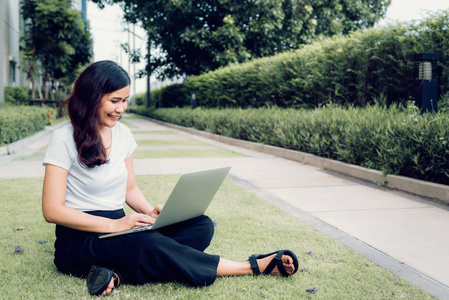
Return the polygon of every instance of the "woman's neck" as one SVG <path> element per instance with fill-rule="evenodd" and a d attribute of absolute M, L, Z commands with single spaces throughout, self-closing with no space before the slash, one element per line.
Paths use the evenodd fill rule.
<path fill-rule="evenodd" d="M 112 129 L 106 126 L 103 127 L 99 129 L 101 130 L 99 130 L 103 146 L 106 151 L 107 154 L 109 155 L 112 143 Z"/>
<path fill-rule="evenodd" d="M 99 128 L 99 132 L 102 138 L 107 136 L 109 135 L 110 137 L 111 132 L 111 128 L 106 126 L 103 126 Z"/>

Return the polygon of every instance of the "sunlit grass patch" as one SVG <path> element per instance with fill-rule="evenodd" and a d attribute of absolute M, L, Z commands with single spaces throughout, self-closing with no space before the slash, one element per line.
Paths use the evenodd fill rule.
<path fill-rule="evenodd" d="M 136 141 L 139 147 L 140 146 L 170 146 L 175 145 L 190 146 L 194 146 L 199 145 L 197 146 L 211 145 L 211 144 L 197 140 L 193 139 L 174 139 L 172 140 L 138 140 Z"/>
<path fill-rule="evenodd" d="M 143 119 L 141 116 L 137 115 L 132 115 L 126 114 L 124 115 L 123 115 L 122 119 Z"/>
<path fill-rule="evenodd" d="M 174 283 L 158 283 L 139 286 L 123 285 L 107 298 L 114 299 L 311 299 L 380 299 L 393 298 L 416 299 L 432 299 L 428 295 L 391 273 L 377 266 L 353 251 L 296 219 L 287 213 L 263 200 L 227 179 L 219 190 L 207 211 L 212 220 L 216 222 L 214 239 L 206 252 L 220 255 L 225 258 L 242 261 L 247 259 L 252 253 L 265 253 L 281 249 L 290 249 L 297 254 L 299 261 L 299 271 L 294 276 L 287 278 L 271 276 L 218 278 L 212 286 L 201 288 L 193 288 Z M 0 213 L 1 232 L 0 239 L 0 294 L 2 299 L 98 299 L 88 295 L 85 280 L 58 273 L 53 263 L 54 225 L 44 222 L 41 211 L 41 197 L 42 179 L 38 178 L 24 179 L 0 179 L 0 198 L 2 202 Z M 152 205 L 165 202 L 180 175 L 150 175 L 137 177 L 138 185 Z M 305 291 L 314 288 L 318 291 L 312 295 Z M 19 246 L 24 252 L 13 251 Z"/>
<path fill-rule="evenodd" d="M 137 128 L 137 127 L 123 119 L 121 119 L 120 122 L 121 123 L 131 129 Z"/>
<path fill-rule="evenodd" d="M 132 129 L 131 131 L 135 134 L 149 134 L 162 135 L 171 134 L 176 134 L 178 133 L 170 130 L 146 130 Z"/>
<path fill-rule="evenodd" d="M 134 159 L 160 158 L 169 158 L 202 157 L 243 157 L 247 155 L 230 150 L 224 149 L 166 149 L 144 150 L 138 150 L 140 149 L 134 151 L 133 155 Z"/>
<path fill-rule="evenodd" d="M 46 152 L 37 152 L 30 155 L 24 156 L 20 156 L 14 159 L 14 161 L 43 161 L 45 153 Z"/>

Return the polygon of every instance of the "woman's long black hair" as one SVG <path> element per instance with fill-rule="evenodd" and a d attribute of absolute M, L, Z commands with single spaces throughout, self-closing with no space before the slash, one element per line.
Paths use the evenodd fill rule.
<path fill-rule="evenodd" d="M 106 151 L 102 143 L 98 123 L 98 112 L 101 102 L 103 96 L 123 88 L 130 84 L 130 78 L 126 71 L 115 62 L 106 60 L 96 62 L 88 66 L 79 76 L 75 81 L 73 90 L 66 100 L 62 103 L 62 107 L 67 106 L 67 111 L 74 130 L 73 136 L 77 147 L 79 160 L 82 165 L 88 168 L 92 168 L 108 162 Z"/>

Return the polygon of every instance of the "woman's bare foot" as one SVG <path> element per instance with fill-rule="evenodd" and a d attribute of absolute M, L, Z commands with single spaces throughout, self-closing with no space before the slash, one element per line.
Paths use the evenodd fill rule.
<path fill-rule="evenodd" d="M 238 262 L 232 261 L 222 258 L 221 257 L 217 268 L 217 276 L 228 276 L 251 275 L 256 275 L 264 272 L 267 268 L 272 260 L 276 257 L 277 253 L 273 253 L 273 254 L 266 257 L 251 256 L 249 260 L 242 262 Z M 288 252 L 281 256 L 282 265 L 285 272 L 283 273 L 284 270 L 280 271 L 277 265 L 281 263 L 278 261 L 269 274 L 274 275 L 279 275 L 288 276 L 296 272 L 297 264 L 297 260 L 295 255 L 291 251 L 285 250 Z M 259 270 L 259 273 L 254 273 L 253 266 L 256 271 Z"/>
<path fill-rule="evenodd" d="M 120 277 L 114 272 L 110 269 L 94 265 L 92 265 L 86 279 L 87 287 L 90 295 L 105 295 L 111 293 L 114 287 L 118 287 L 120 284 Z M 107 280 L 109 277 L 111 281 L 107 282 Z"/>
<path fill-rule="evenodd" d="M 111 280 L 109 284 L 106 289 L 105 289 L 101 295 L 104 296 L 112 292 L 112 291 L 114 287 L 114 278 L 111 278 Z"/>
<path fill-rule="evenodd" d="M 288 255 L 283 255 L 281 259 L 283 263 L 283 265 L 285 269 L 288 274 L 293 274 L 295 270 L 292 257 Z M 277 254 L 272 255 L 261 259 L 257 259 L 257 262 L 261 273 L 263 273 L 266 268 L 272 260 L 276 255 Z M 271 271 L 270 275 L 282 275 L 277 266 Z"/>

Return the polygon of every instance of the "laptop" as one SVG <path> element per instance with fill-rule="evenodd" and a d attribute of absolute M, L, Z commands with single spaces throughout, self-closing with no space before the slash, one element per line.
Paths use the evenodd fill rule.
<path fill-rule="evenodd" d="M 232 167 L 221 168 L 183 174 L 179 179 L 162 209 L 154 224 L 144 227 L 136 227 L 130 230 L 107 234 L 99 236 L 100 239 L 138 232 L 157 229 L 194 218 L 203 215 L 224 180 Z"/>

